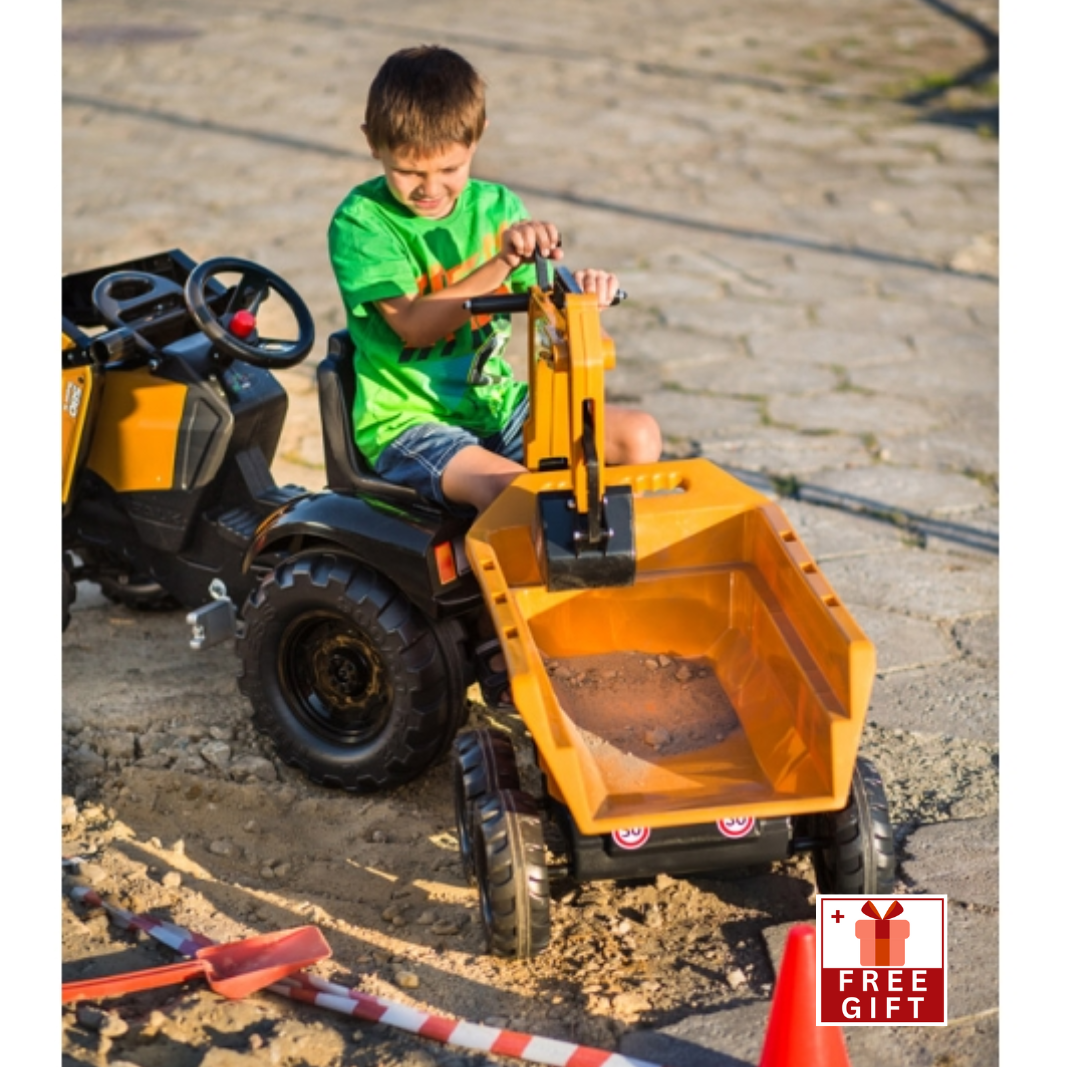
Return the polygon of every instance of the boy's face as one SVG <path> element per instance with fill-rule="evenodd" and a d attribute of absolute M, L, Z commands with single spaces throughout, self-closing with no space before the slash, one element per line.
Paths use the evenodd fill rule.
<path fill-rule="evenodd" d="M 461 143 L 453 143 L 435 152 L 427 154 L 401 146 L 393 149 L 371 147 L 372 155 L 381 162 L 389 189 L 398 201 L 420 217 L 442 220 L 450 214 L 469 179 L 471 165 L 478 143 L 467 146 Z"/>

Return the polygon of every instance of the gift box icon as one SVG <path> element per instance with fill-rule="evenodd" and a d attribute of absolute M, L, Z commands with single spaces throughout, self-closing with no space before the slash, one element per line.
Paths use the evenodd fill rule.
<path fill-rule="evenodd" d="M 860 966 L 885 966 L 902 967 L 905 960 L 905 940 L 910 936 L 910 924 L 908 920 L 894 918 L 903 912 L 903 907 L 898 900 L 893 900 L 886 910 L 885 915 L 880 915 L 872 901 L 867 901 L 860 910 L 873 918 L 857 920 L 855 926 L 855 935 L 860 941 Z"/>

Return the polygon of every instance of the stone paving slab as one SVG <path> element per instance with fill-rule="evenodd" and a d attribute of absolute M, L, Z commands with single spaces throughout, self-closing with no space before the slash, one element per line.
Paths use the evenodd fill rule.
<path fill-rule="evenodd" d="M 886 727 L 920 732 L 943 731 L 946 735 L 995 742 L 999 739 L 999 690 L 997 673 L 988 668 L 960 661 L 890 673 L 876 684 L 867 720 Z"/>
<path fill-rule="evenodd" d="M 997 909 L 1000 902 L 998 870 L 999 842 L 999 819 L 997 815 L 990 815 L 982 818 L 941 823 L 920 827 L 909 835 L 904 845 L 901 872 L 912 892 L 923 894 L 946 894 L 955 904 L 978 905 L 986 909 Z"/>
<path fill-rule="evenodd" d="M 956 657 L 957 651 L 950 635 L 935 622 L 895 613 L 866 608 L 862 613 L 864 632 L 874 643 L 877 650 L 878 670 L 882 673 L 911 668 L 949 663 Z"/>
<path fill-rule="evenodd" d="M 905 549 L 892 561 L 881 555 L 871 561 L 855 558 L 828 561 L 823 569 L 845 603 L 859 607 L 869 606 L 934 619 L 948 619 L 977 612 L 996 610 L 998 602 L 997 574 L 977 558 L 964 555 L 954 557 L 924 552 L 919 549 Z"/>
<path fill-rule="evenodd" d="M 833 492 L 882 513 L 899 512 L 913 513 L 931 517 L 954 517 L 962 519 L 970 512 L 989 504 L 993 494 L 977 480 L 964 474 L 935 470 L 913 470 L 891 463 L 874 466 L 824 472 L 816 485 L 813 478 L 809 488 Z"/>

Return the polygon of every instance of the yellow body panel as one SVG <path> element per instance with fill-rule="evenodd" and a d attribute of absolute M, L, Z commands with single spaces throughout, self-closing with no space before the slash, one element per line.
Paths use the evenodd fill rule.
<path fill-rule="evenodd" d="M 713 822 L 728 817 L 773 817 L 842 809 L 846 802 L 875 672 L 874 647 L 844 607 L 777 505 L 706 460 L 665 461 L 649 466 L 605 468 L 601 463 L 601 487 L 630 486 L 633 491 L 637 578 L 632 585 L 549 591 L 543 577 L 537 496 L 547 490 L 569 489 L 584 510 L 585 473 L 579 438 L 569 435 L 567 471 L 522 474 L 478 517 L 467 537 L 467 552 L 502 644 L 515 704 L 536 745 L 550 792 L 566 805 L 583 835 L 641 826 L 653 828 Z M 570 427 L 585 396 L 601 403 L 606 351 L 595 306 L 568 296 L 567 315 L 578 309 L 574 323 L 554 321 L 555 309 L 531 315 L 531 382 L 539 374 L 526 446 L 542 457 L 562 454 L 538 405 L 550 399 L 554 416 L 565 403 Z M 545 667 L 581 657 L 583 666 L 621 656 L 664 657 L 692 660 L 717 688 L 727 711 L 723 730 L 697 729 L 690 744 L 674 726 L 671 684 L 643 704 L 627 691 L 580 698 Z M 662 751 L 619 742 L 657 728 L 673 729 L 676 743 Z M 550 347 L 533 343 L 554 336 Z"/>
<path fill-rule="evenodd" d="M 87 462 L 89 467 L 118 492 L 149 490 L 167 490 L 173 487 L 178 438 L 187 392 L 187 386 L 158 378 L 143 367 L 107 376 L 102 392 L 97 427 Z"/>

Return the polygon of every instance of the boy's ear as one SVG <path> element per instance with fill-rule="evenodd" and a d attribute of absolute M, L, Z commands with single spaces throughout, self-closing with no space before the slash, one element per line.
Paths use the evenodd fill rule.
<path fill-rule="evenodd" d="M 376 147 L 370 139 L 368 131 L 368 127 L 366 124 L 362 124 L 360 128 L 366 139 L 369 148 L 374 159 L 380 159 L 378 151 Z"/>

